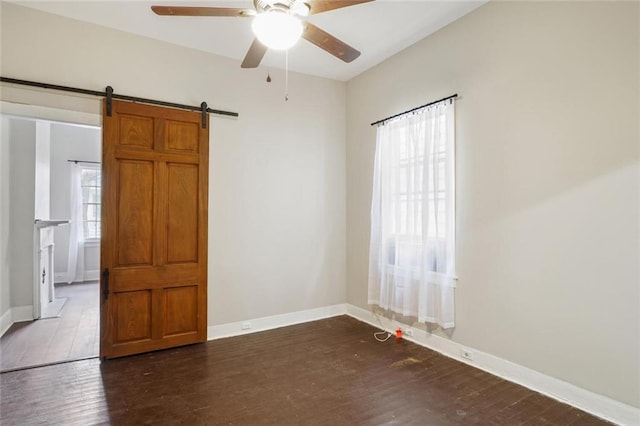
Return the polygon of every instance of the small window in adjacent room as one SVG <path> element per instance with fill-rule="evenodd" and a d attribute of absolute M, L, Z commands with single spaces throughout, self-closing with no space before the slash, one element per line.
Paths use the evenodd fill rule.
<path fill-rule="evenodd" d="M 82 204 L 82 216 L 84 228 L 84 239 L 88 241 L 100 239 L 101 223 L 100 225 L 101 211 L 101 170 L 99 165 L 94 166 L 86 165 L 82 165 L 81 172 Z"/>

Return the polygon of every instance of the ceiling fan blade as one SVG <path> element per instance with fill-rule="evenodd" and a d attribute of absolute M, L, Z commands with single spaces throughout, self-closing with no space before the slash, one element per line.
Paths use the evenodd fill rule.
<path fill-rule="evenodd" d="M 357 50 L 316 26 L 308 22 L 302 36 L 303 38 L 343 61 L 349 63 L 359 57 L 361 53 Z"/>
<path fill-rule="evenodd" d="M 309 0 L 305 2 L 310 6 L 310 14 L 316 14 L 336 9 L 347 7 L 369 2 L 373 1 L 375 0 L 313 0 Z"/>
<path fill-rule="evenodd" d="M 257 68 L 266 53 L 268 49 L 266 46 L 261 43 L 258 39 L 254 39 L 241 65 L 241 68 Z"/>
<path fill-rule="evenodd" d="M 161 6 L 155 5 L 150 7 L 157 15 L 168 16 L 208 16 L 231 17 L 248 17 L 253 16 L 257 13 L 253 9 L 239 8 L 206 7 L 167 6 Z"/>

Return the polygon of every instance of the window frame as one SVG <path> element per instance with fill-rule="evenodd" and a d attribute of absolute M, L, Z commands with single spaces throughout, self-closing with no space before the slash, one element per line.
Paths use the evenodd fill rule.
<path fill-rule="evenodd" d="M 452 147 L 447 147 L 447 138 L 442 132 L 446 132 L 446 116 L 444 112 L 438 115 L 437 120 L 441 120 L 440 126 L 441 133 L 438 137 L 438 144 L 430 154 L 414 156 L 407 152 L 395 161 L 391 166 L 392 173 L 396 174 L 396 179 L 400 179 L 404 169 L 406 173 L 414 173 L 423 166 L 425 161 L 431 161 L 434 156 L 436 157 L 434 162 L 438 164 L 437 177 L 440 183 L 452 185 L 453 197 L 456 193 L 455 180 L 448 182 L 446 178 L 446 169 L 450 160 L 453 164 L 454 171 L 456 162 L 455 147 L 455 138 Z M 446 228 L 444 231 L 445 235 L 440 234 L 423 236 L 423 228 L 420 224 L 419 234 L 408 232 L 408 224 L 395 223 L 393 232 L 389 234 L 386 243 L 388 248 L 386 264 L 401 275 L 408 275 L 412 273 L 397 263 L 398 255 L 397 251 L 406 249 L 410 246 L 422 246 L 424 250 L 434 250 L 446 243 Z M 455 221 L 455 202 L 451 213 L 447 211 L 446 195 L 447 191 L 446 187 L 433 190 L 433 184 L 428 191 L 405 188 L 405 191 L 399 191 L 392 194 L 392 203 L 398 204 L 398 208 L 402 210 L 401 204 L 404 203 L 407 210 L 411 201 L 416 202 L 421 202 L 423 197 L 427 197 L 427 208 L 436 197 L 445 207 L 443 220 L 447 223 L 447 216 L 452 214 L 452 220 Z M 428 268 L 430 274 L 436 276 L 442 275 L 435 263 Z M 400 143 L 406 144 L 410 142 L 404 140 Z M 456 238 L 455 225 L 454 227 L 454 239 Z M 445 176 L 440 175 L 445 172 Z"/>
<path fill-rule="evenodd" d="M 101 240 L 101 196 L 102 186 L 101 182 L 102 176 L 101 164 L 82 163 L 79 164 L 80 170 L 80 177 L 82 213 L 82 221 L 84 240 L 85 245 L 98 245 Z M 97 177 L 100 183 L 96 185 L 85 185 L 83 180 L 85 171 L 97 172 Z M 95 188 L 99 189 L 95 192 L 99 193 L 98 202 L 85 200 L 85 188 Z M 88 220 L 86 216 L 86 211 L 85 206 L 89 205 L 97 206 L 98 213 L 96 220 Z M 88 236 L 87 222 L 95 223 L 98 231 L 98 235 Z"/>

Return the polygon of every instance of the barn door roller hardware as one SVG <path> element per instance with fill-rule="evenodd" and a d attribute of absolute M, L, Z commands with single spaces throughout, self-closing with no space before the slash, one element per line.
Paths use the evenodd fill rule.
<path fill-rule="evenodd" d="M 206 128 L 207 122 L 207 103 L 203 101 L 201 104 L 201 124 L 203 129 Z"/>
<path fill-rule="evenodd" d="M 200 106 L 195 106 L 175 103 L 156 100 L 125 95 L 115 94 L 112 86 L 107 86 L 104 92 L 66 86 L 17 79 L 5 77 L 0 77 L 0 82 L 40 88 L 49 89 L 82 94 L 99 97 L 105 97 L 107 100 L 107 116 L 111 116 L 112 110 L 112 100 L 117 99 L 148 104 L 163 106 L 194 111 L 202 111 L 203 116 L 202 127 L 206 129 L 206 120 L 204 116 L 206 113 L 232 117 L 238 117 L 239 113 L 208 108 L 206 102 L 202 102 Z"/>
<path fill-rule="evenodd" d="M 111 86 L 107 86 L 105 90 L 106 102 L 106 112 L 107 116 L 111 117 L 112 115 L 112 107 L 113 89 Z"/>

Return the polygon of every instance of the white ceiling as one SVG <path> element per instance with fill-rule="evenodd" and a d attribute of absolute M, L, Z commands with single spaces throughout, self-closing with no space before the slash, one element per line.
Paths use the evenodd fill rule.
<path fill-rule="evenodd" d="M 344 81 L 348 80 L 379 63 L 480 6 L 487 1 L 434 1 L 416 0 L 410 1 L 378 0 L 373 2 L 327 12 L 309 17 L 309 21 L 335 36 L 360 51 L 362 55 L 351 63 L 346 64 L 302 39 L 289 52 L 289 69 L 297 72 Z M 220 1 L 143 0 L 135 1 L 95 0 L 87 1 L 23 1 L 17 0 L 18 4 L 71 18 L 208 52 L 238 60 L 238 67 L 253 39 L 250 18 L 220 17 L 163 17 L 155 15 L 149 8 L 153 4 L 195 6 L 236 7 L 253 8 L 252 0 Z M 268 51 L 260 67 L 285 68 L 285 53 L 276 51 Z"/>

